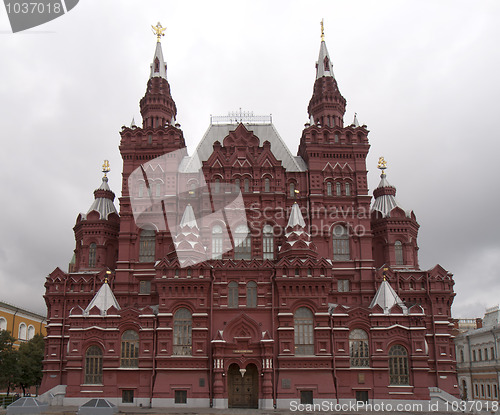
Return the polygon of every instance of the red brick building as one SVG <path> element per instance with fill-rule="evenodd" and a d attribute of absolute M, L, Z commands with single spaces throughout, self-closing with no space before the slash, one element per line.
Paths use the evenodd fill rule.
<path fill-rule="evenodd" d="M 119 215 L 105 176 L 88 213 L 79 215 L 74 229 L 76 242 L 75 256 L 68 273 L 58 268 L 47 277 L 45 297 L 48 309 L 48 331 L 43 390 L 66 384 L 64 403 L 77 404 L 98 396 L 120 404 L 156 406 L 288 408 L 291 402 L 429 400 L 429 387 L 458 395 L 450 309 L 454 296 L 452 275 L 438 265 L 429 271 L 419 269 L 417 235 L 419 226 L 413 212 L 402 209 L 395 198 L 396 190 L 386 179 L 384 160 L 380 160 L 381 180 L 371 197 L 368 191 L 366 157 L 369 151 L 368 130 L 354 119 L 353 124 L 344 125 L 346 100 L 340 93 L 325 42 L 322 38 L 312 97 L 307 108 L 310 120 L 302 132 L 296 157 L 285 145 L 269 118 L 242 114 L 213 118 L 193 157 L 188 155 L 169 85 L 161 45 L 157 43 L 146 91 L 140 102 L 142 126 L 122 127 L 120 150 L 123 160 L 123 178 Z M 243 222 L 216 214 L 238 196 L 242 196 L 247 220 Z M 179 227 L 158 226 L 159 219 Z M 201 176 L 191 167 L 199 162 Z"/>

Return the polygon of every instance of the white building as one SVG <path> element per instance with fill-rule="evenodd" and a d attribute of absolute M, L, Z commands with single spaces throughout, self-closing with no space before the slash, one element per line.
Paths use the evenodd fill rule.
<path fill-rule="evenodd" d="M 464 332 L 459 334 L 455 339 L 458 378 L 462 399 L 466 400 L 499 401 L 500 359 L 499 360 L 500 343 L 500 312 L 498 304 L 497 306 L 487 309 L 483 320 L 482 327 Z"/>

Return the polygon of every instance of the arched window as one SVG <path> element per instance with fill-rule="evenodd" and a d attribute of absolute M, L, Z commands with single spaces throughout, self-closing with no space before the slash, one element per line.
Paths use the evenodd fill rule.
<path fill-rule="evenodd" d="M 138 197 L 141 198 L 143 197 L 144 191 L 144 182 L 140 181 L 142 182 L 139 182 L 138 189 Z"/>
<path fill-rule="evenodd" d="M 369 356 L 368 335 L 364 330 L 360 329 L 353 329 L 349 334 L 350 358 L 350 363 L 351 367 L 369 367 Z"/>
<path fill-rule="evenodd" d="M 345 183 L 345 194 L 346 196 L 350 196 L 351 194 L 351 190 L 350 185 L 349 183 Z"/>
<path fill-rule="evenodd" d="M 247 193 L 250 191 L 250 180 L 247 178 L 245 178 L 244 181 L 244 192 Z"/>
<path fill-rule="evenodd" d="M 21 340 L 27 340 L 27 327 L 25 323 L 20 323 L 18 331 L 18 338 Z"/>
<path fill-rule="evenodd" d="M 155 73 L 159 72 L 159 61 L 158 57 L 156 57 L 154 63 L 154 69 L 155 67 L 154 71 Z"/>
<path fill-rule="evenodd" d="M 35 336 L 35 329 L 33 325 L 29 325 L 28 327 L 27 334 L 27 339 L 30 340 Z"/>
<path fill-rule="evenodd" d="M 324 59 L 324 70 L 326 71 L 330 71 L 330 65 L 328 56 L 327 55 Z"/>
<path fill-rule="evenodd" d="M 332 196 L 332 184 L 331 182 L 327 182 L 327 196 Z"/>
<path fill-rule="evenodd" d="M 189 193 L 190 197 L 196 197 L 196 184 L 195 182 L 191 182 L 189 186 Z"/>
<path fill-rule="evenodd" d="M 7 320 L 5 318 L 1 317 L 0 318 L 0 330 L 7 330 Z"/>
<path fill-rule="evenodd" d="M 122 367 L 133 368 L 138 367 L 139 343 L 139 336 L 137 332 L 133 330 L 127 330 L 122 334 L 121 343 L 121 355 L 120 366 Z"/>
<path fill-rule="evenodd" d="M 264 191 L 266 192 L 270 192 L 270 180 L 269 178 L 265 178 L 264 183 Z"/>
<path fill-rule="evenodd" d="M 174 332 L 173 355 L 179 355 L 188 356 L 192 355 L 192 318 L 191 313 L 188 309 L 184 308 L 179 308 L 174 315 Z"/>
<path fill-rule="evenodd" d="M 407 350 L 403 346 L 399 345 L 395 345 L 390 348 L 389 354 L 389 366 L 390 384 L 395 385 L 409 385 L 409 380 L 408 355 Z"/>
<path fill-rule="evenodd" d="M 235 191 L 238 192 L 241 190 L 241 184 L 240 179 L 235 179 Z"/>
<path fill-rule="evenodd" d="M 402 242 L 398 240 L 399 241 L 396 241 L 394 246 L 395 252 L 395 261 L 396 265 L 404 265 L 403 248 Z"/>
<path fill-rule="evenodd" d="M 234 245 L 235 243 L 234 252 L 234 260 L 251 260 L 251 238 L 249 228 L 245 225 L 238 225 L 235 231 L 234 238 Z"/>
<path fill-rule="evenodd" d="M 336 225 L 333 229 L 333 259 L 339 261 L 346 260 L 350 260 L 349 236 L 347 230 L 344 226 L 340 225 Z"/>
<path fill-rule="evenodd" d="M 85 371 L 84 384 L 102 384 L 102 349 L 99 347 L 94 345 L 89 347 L 86 352 L 85 357 Z"/>
<path fill-rule="evenodd" d="M 249 281 L 251 282 L 248 282 L 246 287 L 247 303 L 247 308 L 253 308 L 257 307 L 257 284 L 253 281 Z"/>
<path fill-rule="evenodd" d="M 296 310 L 294 317 L 294 331 L 295 351 L 295 355 L 314 355 L 314 346 L 313 323 L 313 314 L 309 308 L 305 307 L 301 307 Z"/>
<path fill-rule="evenodd" d="M 155 196 L 158 197 L 162 196 L 161 195 L 161 183 L 156 183 L 156 192 Z"/>
<path fill-rule="evenodd" d="M 212 229 L 212 259 L 218 259 L 222 258 L 223 244 L 223 234 L 222 227 L 218 225 L 215 225 Z"/>
<path fill-rule="evenodd" d="M 265 225 L 263 229 L 263 259 L 268 259 L 273 260 L 274 258 L 274 237 L 273 230 L 272 226 L 268 225 Z"/>
<path fill-rule="evenodd" d="M 296 191 L 295 185 L 296 184 L 292 182 L 291 184 L 290 182 L 289 189 L 289 193 L 291 198 L 295 198 L 296 194 L 295 189 Z"/>
<path fill-rule="evenodd" d="M 237 282 L 235 281 L 230 281 L 228 285 L 228 308 L 238 308 L 239 304 L 239 286 Z"/>
<path fill-rule="evenodd" d="M 465 362 L 464 355 L 464 351 L 462 348 L 460 351 L 460 359 L 461 363 L 464 363 Z"/>
<path fill-rule="evenodd" d="M 155 231 L 148 229 L 143 229 L 140 234 L 139 251 L 139 262 L 154 262 L 155 258 Z"/>
<path fill-rule="evenodd" d="M 95 243 L 91 243 L 89 246 L 89 259 L 88 264 L 89 268 L 94 268 L 96 265 L 96 245 Z"/>
<path fill-rule="evenodd" d="M 215 179 L 214 188 L 214 193 L 216 193 L 216 194 L 220 193 L 220 179 L 218 178 Z"/>
<path fill-rule="evenodd" d="M 340 182 L 336 182 L 336 194 L 337 196 L 341 196 L 342 192 L 341 191 L 341 184 Z"/>

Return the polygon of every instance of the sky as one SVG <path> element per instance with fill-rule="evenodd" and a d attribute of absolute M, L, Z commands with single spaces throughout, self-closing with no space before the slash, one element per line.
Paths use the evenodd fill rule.
<path fill-rule="evenodd" d="M 500 195 L 498 190 L 500 141 L 497 124 L 500 54 L 500 3 L 494 0 L 463 1 L 451 0 L 424 1 L 368 0 L 249 1 L 85 0 L 65 15 L 43 25 L 13 35 L 6 13 L 0 9 L 0 174 L 1 180 L 0 241 L 0 300 L 44 314 L 44 278 L 57 267 L 66 271 L 75 245 L 73 229 L 78 213 L 87 211 L 93 200 L 93 190 L 100 186 L 103 159 L 110 160 L 109 184 L 116 194 L 120 193 L 122 164 L 118 148 L 121 126 L 140 121 L 139 100 L 144 95 L 156 41 L 150 27 L 160 21 L 167 29 L 162 46 L 179 121 L 191 154 L 209 125 L 211 115 L 223 115 L 241 109 L 259 115 L 271 114 L 276 128 L 292 152 L 296 153 L 311 97 L 320 42 L 320 20 L 324 19 L 326 40 L 338 85 L 347 102 L 346 123 L 350 123 L 355 111 L 361 124 L 368 125 L 371 148 L 367 163 L 370 191 L 378 185 L 377 157 L 384 156 L 388 163 L 387 178 L 398 189 L 397 198 L 403 207 L 414 211 L 420 224 L 418 244 L 421 269 L 429 269 L 438 263 L 454 274 L 456 295 L 452 311 L 455 318 L 482 317 L 486 308 L 498 304 L 500 296 Z"/>

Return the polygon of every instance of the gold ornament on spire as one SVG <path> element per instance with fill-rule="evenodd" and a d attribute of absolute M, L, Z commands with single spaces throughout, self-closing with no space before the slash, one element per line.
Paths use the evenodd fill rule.
<path fill-rule="evenodd" d="M 387 163 L 384 158 L 383 156 L 379 158 L 378 165 L 377 167 L 383 171 L 384 174 L 384 170 L 387 169 Z"/>
<path fill-rule="evenodd" d="M 160 42 L 161 37 L 164 36 L 164 32 L 166 31 L 166 28 L 163 28 L 160 23 L 159 21 L 156 26 L 151 26 L 154 34 L 157 36 L 157 42 Z"/>
<path fill-rule="evenodd" d="M 321 27 L 321 41 L 324 41 L 325 40 L 324 33 L 324 20 L 322 19 L 320 23 Z"/>
<path fill-rule="evenodd" d="M 104 162 L 102 166 L 102 172 L 104 173 L 104 177 L 107 177 L 107 173 L 110 171 L 110 167 L 109 162 L 108 160 L 104 160 Z"/>

